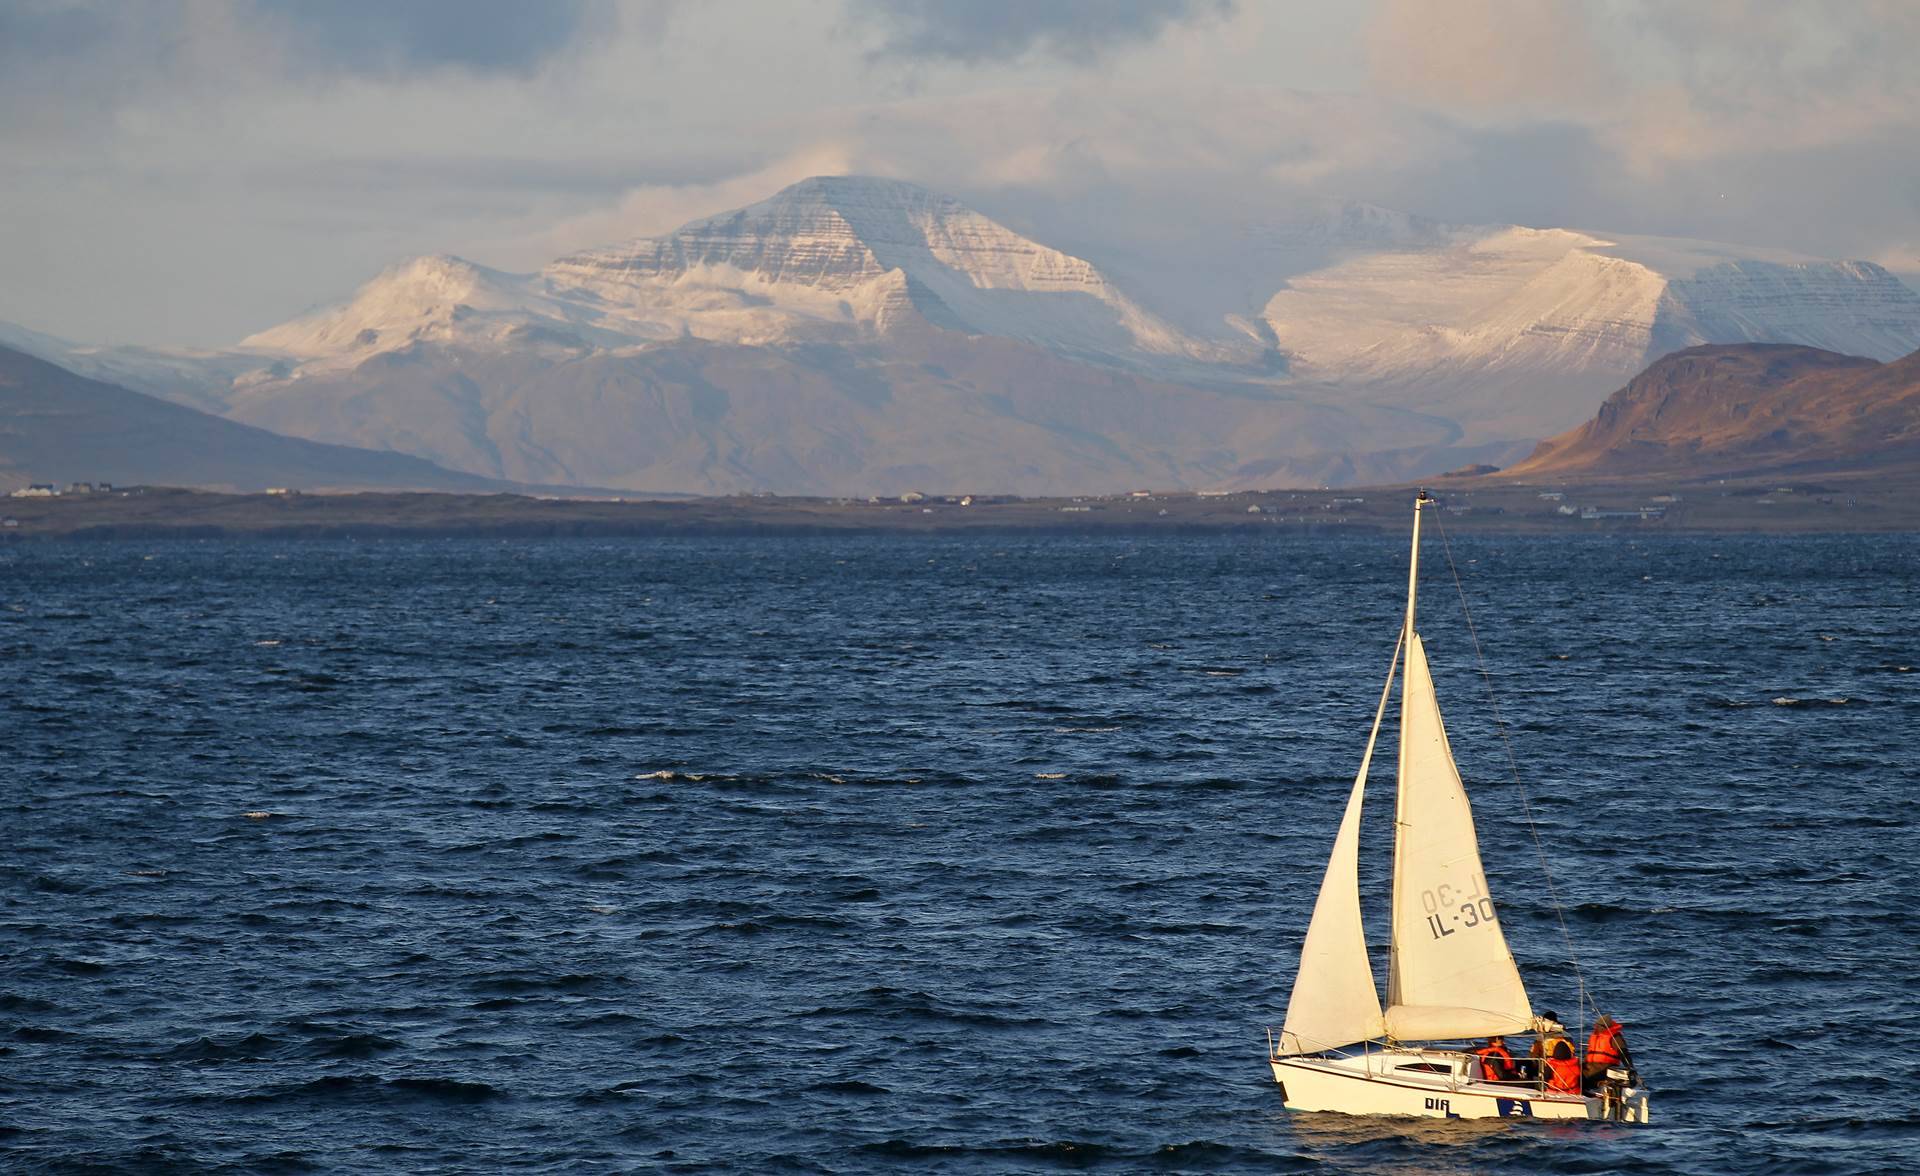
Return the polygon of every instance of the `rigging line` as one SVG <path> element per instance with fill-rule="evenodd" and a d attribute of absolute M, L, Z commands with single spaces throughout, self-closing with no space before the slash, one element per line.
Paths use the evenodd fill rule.
<path fill-rule="evenodd" d="M 1539 860 L 1570 962 L 1576 977 L 1578 1026 L 1587 1022 L 1588 990 L 1568 926 L 1548 859 L 1535 821 L 1528 791 L 1519 772 L 1507 725 L 1501 713 L 1464 591 L 1464 587 L 1451 553 L 1449 540 L 1443 523 L 1436 513 L 1435 522 L 1443 542 L 1443 548 L 1475 649 L 1477 664 L 1485 685 L 1496 727 L 1502 739 L 1513 780 L 1520 794 L 1524 814 Z M 1592 1004 L 1597 1013 L 1597 1001 Z"/>

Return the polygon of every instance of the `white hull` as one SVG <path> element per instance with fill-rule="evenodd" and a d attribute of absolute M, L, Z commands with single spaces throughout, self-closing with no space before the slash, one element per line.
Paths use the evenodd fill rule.
<path fill-rule="evenodd" d="M 1608 1120 L 1645 1124 L 1648 1120 L 1647 1093 L 1628 1088 L 1616 1109 L 1606 1098 L 1544 1093 L 1536 1085 L 1487 1083 L 1468 1076 L 1477 1072 L 1477 1060 L 1457 1051 L 1419 1050 L 1391 1050 L 1341 1057 L 1274 1057 L 1269 1060 L 1288 1110 L 1325 1111 L 1363 1115 L 1397 1115 L 1444 1118 L 1514 1118 Z M 1447 1072 L 1409 1070 L 1408 1066 L 1442 1066 Z"/>

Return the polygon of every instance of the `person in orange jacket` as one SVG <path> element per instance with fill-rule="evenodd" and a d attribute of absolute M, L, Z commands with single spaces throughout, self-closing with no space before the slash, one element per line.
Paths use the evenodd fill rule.
<path fill-rule="evenodd" d="M 1587 1041 L 1585 1063 L 1583 1069 L 1583 1082 L 1588 1089 L 1596 1087 L 1605 1077 L 1608 1069 L 1624 1065 L 1630 1068 L 1631 1064 L 1623 1034 L 1623 1027 L 1609 1015 L 1603 1014 L 1597 1018 L 1592 1032 Z"/>
<path fill-rule="evenodd" d="M 1524 1079 L 1544 1082 L 1549 1072 L 1547 1063 L 1559 1043 L 1569 1043 L 1563 1035 L 1564 1028 L 1553 1011 L 1547 1011 L 1540 1014 L 1536 1022 L 1536 1037 L 1530 1048 L 1526 1062 L 1515 1064 L 1516 1075 Z"/>
<path fill-rule="evenodd" d="M 1582 1069 L 1569 1042 L 1563 1039 L 1554 1042 L 1551 1053 L 1545 1058 L 1546 1074 L 1545 1090 L 1549 1093 L 1578 1095 L 1582 1093 Z"/>
<path fill-rule="evenodd" d="M 1472 1052 L 1482 1059 L 1482 1080 L 1494 1082 L 1510 1081 L 1516 1077 L 1515 1060 L 1506 1047 L 1504 1037 L 1497 1035 L 1489 1038 L 1485 1046 Z"/>

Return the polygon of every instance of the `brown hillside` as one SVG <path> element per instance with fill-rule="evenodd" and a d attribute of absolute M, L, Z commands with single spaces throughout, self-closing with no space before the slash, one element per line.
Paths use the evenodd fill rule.
<path fill-rule="evenodd" d="M 270 486 L 317 488 L 385 488 L 484 491 L 512 488 L 489 479 L 443 469 L 419 458 L 284 437 L 81 376 L 16 350 L 0 347 L 0 492 L 35 482 L 103 481 L 255 490 Z"/>
<path fill-rule="evenodd" d="M 1606 400 L 1592 421 L 1544 442 L 1528 458 L 1505 471 L 1505 476 L 1729 473 L 1779 468 L 1859 467 L 1920 458 L 1920 352 L 1890 363 L 1792 345 L 1743 344 L 1695 347 L 1663 357 Z"/>

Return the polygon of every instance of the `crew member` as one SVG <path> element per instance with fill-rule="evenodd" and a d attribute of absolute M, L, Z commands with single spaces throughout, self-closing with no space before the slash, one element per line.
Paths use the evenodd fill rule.
<path fill-rule="evenodd" d="M 1545 1061 L 1547 1071 L 1545 1088 L 1548 1093 L 1577 1095 L 1582 1093 L 1582 1072 L 1571 1045 L 1565 1038 L 1559 1038 L 1553 1043 Z"/>
<path fill-rule="evenodd" d="M 1602 1013 L 1597 1019 L 1587 1043 L 1583 1077 L 1587 1089 L 1594 1089 L 1605 1077 L 1609 1068 L 1630 1064 L 1621 1025 L 1610 1016 Z"/>
<path fill-rule="evenodd" d="M 1516 1076 L 1515 1061 L 1505 1044 L 1505 1037 L 1496 1035 L 1488 1039 L 1484 1047 L 1473 1052 L 1482 1059 L 1482 1080 L 1496 1082 L 1512 1081 Z"/>
<path fill-rule="evenodd" d="M 1526 1079 L 1544 1081 L 1548 1075 L 1547 1061 L 1552 1057 L 1556 1044 L 1566 1043 L 1570 1052 L 1571 1044 L 1564 1035 L 1564 1028 L 1553 1011 L 1545 1011 L 1536 1018 L 1536 1037 L 1529 1051 L 1527 1064 L 1519 1073 Z"/>

